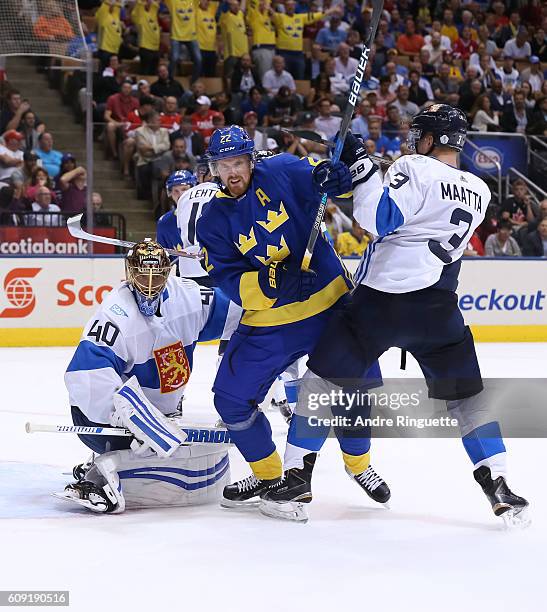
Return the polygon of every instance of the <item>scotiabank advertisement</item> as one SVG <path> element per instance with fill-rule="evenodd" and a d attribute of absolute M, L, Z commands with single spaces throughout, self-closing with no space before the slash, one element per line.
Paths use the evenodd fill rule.
<path fill-rule="evenodd" d="M 65 227 L 32 227 L 18 226 L 16 227 L 0 227 L 0 255 L 9 255 L 13 256 L 26 255 L 88 255 L 88 241 L 74 238 Z M 95 254 L 114 254 L 115 246 L 98 243 L 94 243 L 93 249 Z M 113 238 L 117 235 L 115 228 L 94 228 L 94 234 Z"/>
<path fill-rule="evenodd" d="M 73 344 L 78 340 L 82 327 L 110 290 L 125 278 L 123 257 L 112 256 L 92 258 L 80 257 L 22 258 L 0 257 L 0 346 L 60 345 Z"/>
<path fill-rule="evenodd" d="M 94 258 L 80 257 L 0 257 L 0 346 L 72 345 L 77 342 L 83 326 L 110 290 L 125 278 L 123 257 L 107 256 Z M 460 309 L 478 341 L 547 341 L 547 263 L 546 259 L 530 260 L 477 260 L 463 261 L 458 292 Z M 345 263 L 352 273 L 357 267 L 359 259 L 346 259 Z"/>

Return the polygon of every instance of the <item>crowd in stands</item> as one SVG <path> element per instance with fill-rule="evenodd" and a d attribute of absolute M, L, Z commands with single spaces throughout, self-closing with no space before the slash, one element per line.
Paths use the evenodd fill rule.
<path fill-rule="evenodd" d="M 339 128 L 363 44 L 369 30 L 372 9 L 366 0 L 128 0 L 79 0 L 87 42 L 95 52 L 97 67 L 94 81 L 93 100 L 96 137 L 104 141 L 105 156 L 118 161 L 121 173 L 134 184 L 139 198 L 151 198 L 157 218 L 168 206 L 162 187 L 166 176 L 175 169 L 195 169 L 214 129 L 233 122 L 245 126 L 258 148 L 323 158 L 329 154 L 322 140 L 332 140 Z M 466 112 L 470 131 L 502 131 L 547 137 L 547 86 L 544 73 L 547 60 L 547 8 L 538 0 L 386 0 L 351 129 L 363 137 L 369 153 L 393 159 L 408 153 L 406 135 L 414 114 L 434 103 L 448 103 Z M 5 144 L 0 151 L 0 181 L 22 180 L 27 195 L 32 177 L 30 154 L 38 157 L 52 191 L 51 205 L 76 209 L 86 172 L 54 149 L 52 137 L 20 94 L 12 92 L 7 98 L 0 119 Z M 492 206 L 483 232 L 474 237 L 467 254 L 527 254 L 524 229 L 541 236 L 542 204 L 529 204 L 524 210 L 515 196 Z M 338 202 L 331 205 L 327 220 L 341 251 L 365 249 L 368 237 L 351 223 L 351 209 Z M 83 47 L 68 42 L 71 54 L 79 54 Z M 509 240 L 503 241 L 510 222 Z M 520 228 L 515 219 L 525 216 Z"/>
<path fill-rule="evenodd" d="M 21 99 L 21 95 L 16 89 L 10 89 L 6 96 L 4 110 L 0 118 L 3 144 L 0 144 L 0 225 L 63 226 L 65 217 L 84 212 L 86 207 L 86 169 L 78 164 L 72 153 L 63 153 L 55 149 L 53 136 L 31 110 L 29 102 Z M 93 193 L 93 200 L 98 203 L 95 212 L 99 213 L 102 203 L 101 194 Z"/>

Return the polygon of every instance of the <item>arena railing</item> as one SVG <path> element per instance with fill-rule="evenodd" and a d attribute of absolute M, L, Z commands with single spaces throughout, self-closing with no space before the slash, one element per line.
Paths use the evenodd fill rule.
<path fill-rule="evenodd" d="M 0 210 L 0 227 L 50 228 L 59 228 L 66 227 L 66 220 L 71 217 L 74 213 L 52 212 L 38 212 L 30 211 L 20 212 L 5 210 Z M 122 240 L 126 240 L 126 220 L 123 214 L 117 213 L 99 211 L 93 214 L 93 226 L 97 228 L 115 228 L 115 237 Z M 88 224 L 86 222 L 86 215 L 84 214 L 82 221 L 82 227 L 86 228 Z"/>

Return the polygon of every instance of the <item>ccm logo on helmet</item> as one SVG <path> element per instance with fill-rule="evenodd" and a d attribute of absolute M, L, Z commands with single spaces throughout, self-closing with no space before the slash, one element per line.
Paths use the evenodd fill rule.
<path fill-rule="evenodd" d="M 77 301 L 84 306 L 91 306 L 102 303 L 104 296 L 112 290 L 112 286 L 108 285 L 102 285 L 96 288 L 91 285 L 84 285 L 78 289 L 74 288 L 75 283 L 74 279 L 61 279 L 56 286 L 63 299 L 57 299 L 57 305 L 62 306 L 69 306 L 73 304 Z"/>

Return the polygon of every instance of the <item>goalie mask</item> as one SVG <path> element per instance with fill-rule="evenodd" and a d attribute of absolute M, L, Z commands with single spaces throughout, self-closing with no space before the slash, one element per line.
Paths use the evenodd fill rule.
<path fill-rule="evenodd" d="M 159 305 L 162 293 L 166 285 L 171 269 L 171 262 L 165 250 L 160 244 L 149 239 L 145 239 L 144 241 L 136 244 L 127 254 L 125 264 L 127 281 L 132 287 L 139 310 L 145 316 L 153 316 L 156 312 Z"/>

